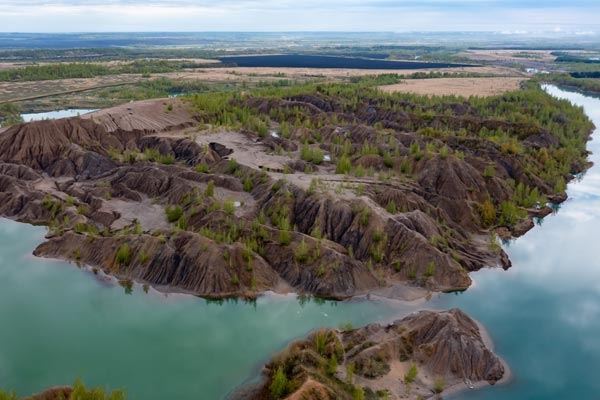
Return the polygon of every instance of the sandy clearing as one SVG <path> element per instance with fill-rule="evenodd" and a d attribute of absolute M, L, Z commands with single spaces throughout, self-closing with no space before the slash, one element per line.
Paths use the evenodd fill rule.
<path fill-rule="evenodd" d="M 506 50 L 495 49 L 491 50 L 469 50 L 459 54 L 472 60 L 483 61 L 507 61 L 522 62 L 527 60 L 532 61 L 553 62 L 556 58 L 556 56 L 552 55 L 553 50 L 529 50 L 525 49 L 515 50 Z"/>
<path fill-rule="evenodd" d="M 169 230 L 171 227 L 166 219 L 164 210 L 162 206 L 157 204 L 152 203 L 150 199 L 145 199 L 141 202 L 136 202 L 126 201 L 119 199 L 112 199 L 104 201 L 100 210 L 109 213 L 116 212 L 120 214 L 120 218 L 114 221 L 110 228 L 115 229 L 121 229 L 132 224 L 134 221 L 138 221 L 145 232 L 161 230 Z"/>
<path fill-rule="evenodd" d="M 242 133 L 230 131 L 220 131 L 216 132 L 205 131 L 195 134 L 195 141 L 201 145 L 207 145 L 213 142 L 221 144 L 234 151 L 228 158 L 234 159 L 239 163 L 257 170 L 263 169 L 267 172 L 270 170 L 283 170 L 285 164 L 293 159 L 286 156 L 273 154 L 270 153 L 268 147 L 257 140 L 252 139 Z"/>
<path fill-rule="evenodd" d="M 409 79 L 397 84 L 391 85 L 380 86 L 380 89 L 387 93 L 400 92 L 405 92 L 426 95 L 452 95 L 468 97 L 471 96 L 489 96 L 501 94 L 505 92 L 518 89 L 525 78 L 517 77 L 485 77 L 483 78 L 448 78 L 426 79 Z"/>
<path fill-rule="evenodd" d="M 511 68 L 487 66 L 480 66 L 478 67 L 444 68 L 431 68 L 398 70 L 362 69 L 326 68 L 302 68 L 280 67 L 243 67 L 221 68 L 209 68 L 199 69 L 187 72 L 181 72 L 166 74 L 164 75 L 179 75 L 188 78 L 195 78 L 199 75 L 207 79 L 220 79 L 233 76 L 253 78 L 260 77 L 276 77 L 280 79 L 304 77 L 315 77 L 338 78 L 361 76 L 367 76 L 387 74 L 407 75 L 418 72 L 433 72 L 464 73 L 476 73 L 502 76 L 511 75 L 513 76 L 521 74 L 516 70 Z"/>

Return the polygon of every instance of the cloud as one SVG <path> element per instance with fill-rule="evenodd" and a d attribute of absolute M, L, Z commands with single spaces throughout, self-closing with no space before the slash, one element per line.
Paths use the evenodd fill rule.
<path fill-rule="evenodd" d="M 575 0 L 568 2 L 560 0 L 394 0 L 334 0 L 330 1 L 306 0 L 301 2 L 288 0 L 106 0 L 3 0 L 0 4 L 0 30 L 21 32 L 94 31 L 205 31 L 209 30 L 226 31 L 242 31 L 345 30 L 352 31 L 477 30 L 518 31 L 542 29 L 551 30 L 556 27 L 587 32 L 596 30 L 596 16 L 600 11 L 600 2 L 588 0 Z"/>

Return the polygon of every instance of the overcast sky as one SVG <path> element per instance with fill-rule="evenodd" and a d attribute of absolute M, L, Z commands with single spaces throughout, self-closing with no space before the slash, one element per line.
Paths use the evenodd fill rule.
<path fill-rule="evenodd" d="M 600 0 L 345 0 L 132 0 L 0 0 L 0 31 L 10 32 L 169 31 L 348 31 L 423 31 L 480 30 L 513 32 L 558 31 L 590 34 L 600 32 Z"/>

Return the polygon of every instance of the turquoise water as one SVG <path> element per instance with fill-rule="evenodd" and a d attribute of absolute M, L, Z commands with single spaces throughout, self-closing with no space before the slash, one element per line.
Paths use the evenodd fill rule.
<path fill-rule="evenodd" d="M 600 364 L 600 166 L 593 166 L 580 181 L 570 183 L 568 187 L 569 200 L 563 204 L 557 214 L 544 219 L 542 224 L 506 247 L 514 266 L 507 271 L 483 270 L 473 274 L 474 286 L 462 294 L 439 296 L 431 305 L 445 307 L 459 307 L 484 324 L 492 336 L 497 351 L 510 364 L 514 378 L 505 385 L 459 395 L 460 399 L 600 399 L 600 381 L 598 371 Z M 600 100 L 548 87 L 550 93 L 583 106 L 596 125 L 600 128 Z M 600 139 L 596 133 L 587 148 L 592 151 L 591 160 L 600 163 Z"/>
<path fill-rule="evenodd" d="M 27 113 L 21 114 L 24 122 L 27 122 L 48 119 L 56 119 L 69 117 L 73 117 L 89 113 L 95 111 L 94 109 L 65 109 L 63 110 L 59 110 L 46 112 L 34 113 Z"/>
<path fill-rule="evenodd" d="M 499 354 L 511 365 L 514 377 L 505 385 L 459 395 L 467 399 L 538 399 L 597 398 L 600 388 L 596 370 L 600 363 L 600 259 L 596 242 L 600 235 L 600 168 L 592 167 L 580 181 L 569 184 L 569 199 L 556 215 L 550 216 L 527 235 L 510 243 L 506 248 L 513 262 L 511 270 L 487 269 L 473 274 L 474 286 L 464 293 L 439 295 L 424 306 L 387 301 L 357 300 L 348 302 L 302 303 L 295 296 L 265 295 L 255 303 L 229 302 L 217 304 L 190 296 L 160 294 L 137 287 L 128 295 L 121 287 L 65 262 L 42 260 L 30 255 L 33 248 L 42 240 L 45 229 L 0 219 L 0 387 L 25 395 L 53 385 L 70 383 L 79 376 L 92 385 L 126 389 L 131 400 L 176 399 L 220 399 L 241 383 L 257 376 L 263 363 L 290 340 L 302 336 L 318 326 L 336 326 L 347 321 L 357 325 L 404 315 L 418 307 L 438 308 L 460 307 L 487 326 Z M 562 91 L 551 87 L 549 91 L 583 106 L 600 127 L 600 100 Z M 589 145 L 592 160 L 600 161 L 600 143 L 595 138 Z"/>
<path fill-rule="evenodd" d="M 50 386 L 71 383 L 80 376 L 87 384 L 126 389 L 130 399 L 220 399 L 239 384 L 257 375 L 265 361 L 288 342 L 320 326 L 338 326 L 349 321 L 356 326 L 406 313 L 410 307 L 399 303 L 361 300 L 346 302 L 302 303 L 295 296 L 267 295 L 259 298 L 255 304 L 240 302 L 211 303 L 192 296 L 160 294 L 152 291 L 146 294 L 141 287 L 135 287 L 132 294 L 126 294 L 123 288 L 98 278 L 91 273 L 64 262 L 38 259 L 29 254 L 42 239 L 45 229 L 0 219 L 0 387 L 16 391 L 23 396 Z"/>

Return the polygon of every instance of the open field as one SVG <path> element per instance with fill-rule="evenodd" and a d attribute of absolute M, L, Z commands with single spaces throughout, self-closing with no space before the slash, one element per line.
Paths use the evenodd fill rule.
<path fill-rule="evenodd" d="M 483 61 L 505 61 L 522 62 L 527 59 L 531 60 L 547 62 L 552 62 L 557 58 L 552 54 L 553 50 L 524 50 L 526 49 L 514 50 L 495 49 L 491 50 L 468 50 L 458 55 L 460 55 L 472 60 Z"/>
<path fill-rule="evenodd" d="M 62 96 L 90 91 L 101 88 L 132 84 L 162 77 L 178 81 L 194 81 L 210 83 L 244 83 L 253 84 L 284 79 L 299 81 L 315 80 L 338 81 L 361 76 L 372 76 L 391 73 L 387 70 L 341 69 L 313 68 L 235 67 L 233 68 L 207 68 L 152 74 L 150 78 L 137 74 L 126 74 L 102 76 L 91 78 L 84 78 L 18 82 L 0 82 L 0 103 L 39 99 Z M 520 73 L 512 68 L 485 67 L 431 69 L 405 70 L 393 71 L 399 75 L 409 75 L 416 72 L 424 72 L 439 71 L 455 73 L 473 73 L 503 76 L 514 76 Z"/>
<path fill-rule="evenodd" d="M 485 66 L 480 67 L 434 68 L 409 69 L 399 70 L 371 69 L 333 68 L 304 68 L 282 67 L 243 67 L 221 68 L 209 68 L 193 71 L 185 76 L 193 76 L 190 74 L 205 74 L 204 77 L 216 77 L 222 74 L 229 74 L 255 76 L 275 76 L 287 78 L 315 77 L 336 78 L 344 78 L 360 76 L 369 76 L 394 73 L 400 75 L 409 75 L 418 72 L 433 72 L 437 71 L 451 73 L 471 73 L 510 76 L 520 75 L 519 71 L 512 68 Z"/>
<path fill-rule="evenodd" d="M 518 89 L 520 85 L 525 79 L 521 77 L 484 77 L 482 78 L 448 78 L 426 79 L 412 79 L 403 81 L 397 84 L 381 86 L 380 89 L 386 92 L 407 92 L 424 95 L 454 95 L 467 97 L 472 96 L 491 96 Z"/>

